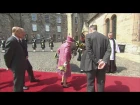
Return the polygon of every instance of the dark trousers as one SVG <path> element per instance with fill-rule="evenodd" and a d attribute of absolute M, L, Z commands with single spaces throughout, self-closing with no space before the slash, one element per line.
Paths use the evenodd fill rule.
<path fill-rule="evenodd" d="M 110 60 L 108 63 L 108 68 L 106 72 L 109 73 L 114 73 L 117 69 L 116 65 L 115 60 Z"/>
<path fill-rule="evenodd" d="M 97 91 L 100 92 L 104 92 L 105 82 L 105 75 L 106 73 L 104 69 L 100 70 L 93 70 L 86 72 L 87 76 L 87 92 L 95 92 L 95 77 L 97 80 Z"/>
<path fill-rule="evenodd" d="M 25 77 L 25 70 L 17 70 L 15 71 L 11 71 L 13 72 L 14 80 L 14 92 L 23 92 L 23 89 Z"/>
<path fill-rule="evenodd" d="M 32 66 L 27 58 L 27 71 L 30 81 L 34 80 L 35 78 L 33 73 Z"/>
<path fill-rule="evenodd" d="M 53 50 L 53 47 L 50 47 L 51 50 Z"/>

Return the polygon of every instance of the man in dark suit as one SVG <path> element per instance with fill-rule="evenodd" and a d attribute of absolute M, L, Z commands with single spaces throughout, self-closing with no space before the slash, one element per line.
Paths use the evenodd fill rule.
<path fill-rule="evenodd" d="M 24 33 L 22 29 L 19 27 L 13 27 L 12 30 L 12 36 L 7 39 L 5 47 L 5 52 L 4 57 L 5 63 L 8 69 L 12 71 L 13 72 L 14 80 L 14 92 L 23 92 L 24 81 L 25 77 L 25 71 L 27 66 L 26 61 L 25 54 L 23 49 L 19 42 L 19 39 L 24 37 Z"/>
<path fill-rule="evenodd" d="M 33 72 L 32 66 L 29 61 L 28 59 L 28 55 L 27 44 L 26 40 L 22 39 L 20 39 L 20 42 L 24 50 L 27 63 L 27 72 L 31 83 L 32 82 L 39 82 L 39 80 L 37 79 L 35 79 Z M 28 87 L 24 86 L 23 89 L 28 89 Z"/>
<path fill-rule="evenodd" d="M 97 27 L 96 25 L 92 25 L 89 27 L 89 31 L 90 33 L 86 35 L 86 40 L 85 38 L 86 46 L 86 50 L 87 52 L 85 62 L 85 71 L 87 75 L 87 92 L 95 92 L 95 78 L 97 78 L 97 91 L 99 92 L 103 92 L 104 90 L 105 82 L 105 78 L 106 68 L 107 70 L 106 65 L 109 59 L 111 53 L 111 49 L 110 45 L 109 40 L 107 37 L 102 34 L 98 32 L 97 31 Z"/>

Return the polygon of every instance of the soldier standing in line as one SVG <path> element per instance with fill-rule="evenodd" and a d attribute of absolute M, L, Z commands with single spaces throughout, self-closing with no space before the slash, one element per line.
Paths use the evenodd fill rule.
<path fill-rule="evenodd" d="M 66 38 L 64 36 L 62 39 L 62 44 L 65 43 Z"/>
<path fill-rule="evenodd" d="M 54 42 L 52 37 L 50 37 L 49 42 L 49 46 L 52 52 L 53 52 L 53 48 L 54 46 L 53 42 Z"/>
<path fill-rule="evenodd" d="M 42 51 L 45 51 L 45 40 L 43 36 L 42 35 L 41 41 L 41 45 Z"/>
<path fill-rule="evenodd" d="M 3 40 L 6 38 L 3 37 L 1 41 L 1 44 L 2 52 L 5 52 L 5 42 L 7 41 Z"/>
<path fill-rule="evenodd" d="M 37 47 L 36 43 L 36 39 L 34 35 L 32 41 L 32 47 L 34 52 L 35 52 Z"/>
<path fill-rule="evenodd" d="M 28 34 L 26 34 L 24 39 L 26 42 L 27 44 L 28 42 Z"/>

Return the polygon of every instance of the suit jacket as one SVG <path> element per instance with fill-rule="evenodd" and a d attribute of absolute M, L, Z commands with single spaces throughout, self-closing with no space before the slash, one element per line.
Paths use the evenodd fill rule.
<path fill-rule="evenodd" d="M 27 65 L 26 64 L 26 60 L 24 51 L 22 47 L 15 37 L 13 36 L 12 36 L 8 38 L 6 42 L 5 48 L 5 52 L 4 57 L 5 63 L 8 68 L 12 68 L 10 69 L 15 72 L 19 72 L 21 70 L 26 70 Z"/>
<path fill-rule="evenodd" d="M 86 41 L 86 51 L 87 55 L 86 53 L 85 66 L 85 71 L 87 71 L 96 70 L 98 66 L 98 63 L 99 59 L 103 59 L 104 62 L 107 63 L 110 57 L 111 51 L 110 43 L 108 38 L 102 34 L 97 32 L 92 32 L 94 33 L 91 33 L 87 35 L 86 36 L 85 43 Z"/>
<path fill-rule="evenodd" d="M 28 53 L 27 46 L 28 48 L 26 40 L 25 41 L 23 38 L 21 43 L 25 53 L 25 56 L 28 56 Z"/>

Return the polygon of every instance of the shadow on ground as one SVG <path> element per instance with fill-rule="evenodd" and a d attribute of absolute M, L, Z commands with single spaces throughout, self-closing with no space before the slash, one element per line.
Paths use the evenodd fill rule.
<path fill-rule="evenodd" d="M 29 85 L 29 87 L 34 87 L 44 85 L 50 85 L 54 84 L 58 81 L 58 77 L 53 77 L 49 78 L 43 80 L 39 80 L 41 81 L 35 84 Z"/>
<path fill-rule="evenodd" d="M 39 91 L 37 92 L 63 92 L 63 87 L 59 85 L 55 84 L 54 84 L 47 86 Z"/>
<path fill-rule="evenodd" d="M 112 85 L 105 88 L 105 92 L 130 92 L 130 90 L 128 86 L 127 85 L 123 85 L 122 82 L 118 81 L 115 81 L 115 85 Z"/>
<path fill-rule="evenodd" d="M 1 87 L 0 88 L 1 89 L 8 87 L 12 87 L 14 84 L 13 85 L 13 80 L 9 81 L 1 83 L 0 84 Z M 25 83 L 29 81 L 30 81 L 28 76 L 25 76 Z M 34 77 L 40 77 L 42 75 L 37 75 Z M 0 71 L 1 71 L 1 70 L 0 69 Z"/>
<path fill-rule="evenodd" d="M 79 72 L 80 74 L 80 68 L 75 64 L 71 64 L 71 68 L 72 72 Z"/>
<path fill-rule="evenodd" d="M 117 71 L 115 72 L 119 73 L 123 71 L 123 70 L 127 70 L 127 68 L 126 67 L 122 67 L 118 66 L 117 69 Z"/>
<path fill-rule="evenodd" d="M 86 83 L 87 81 L 85 76 L 73 76 L 71 82 L 70 83 L 70 87 L 71 85 L 74 89 L 74 90 L 78 91 L 81 90 L 81 89 L 86 87 Z"/>

